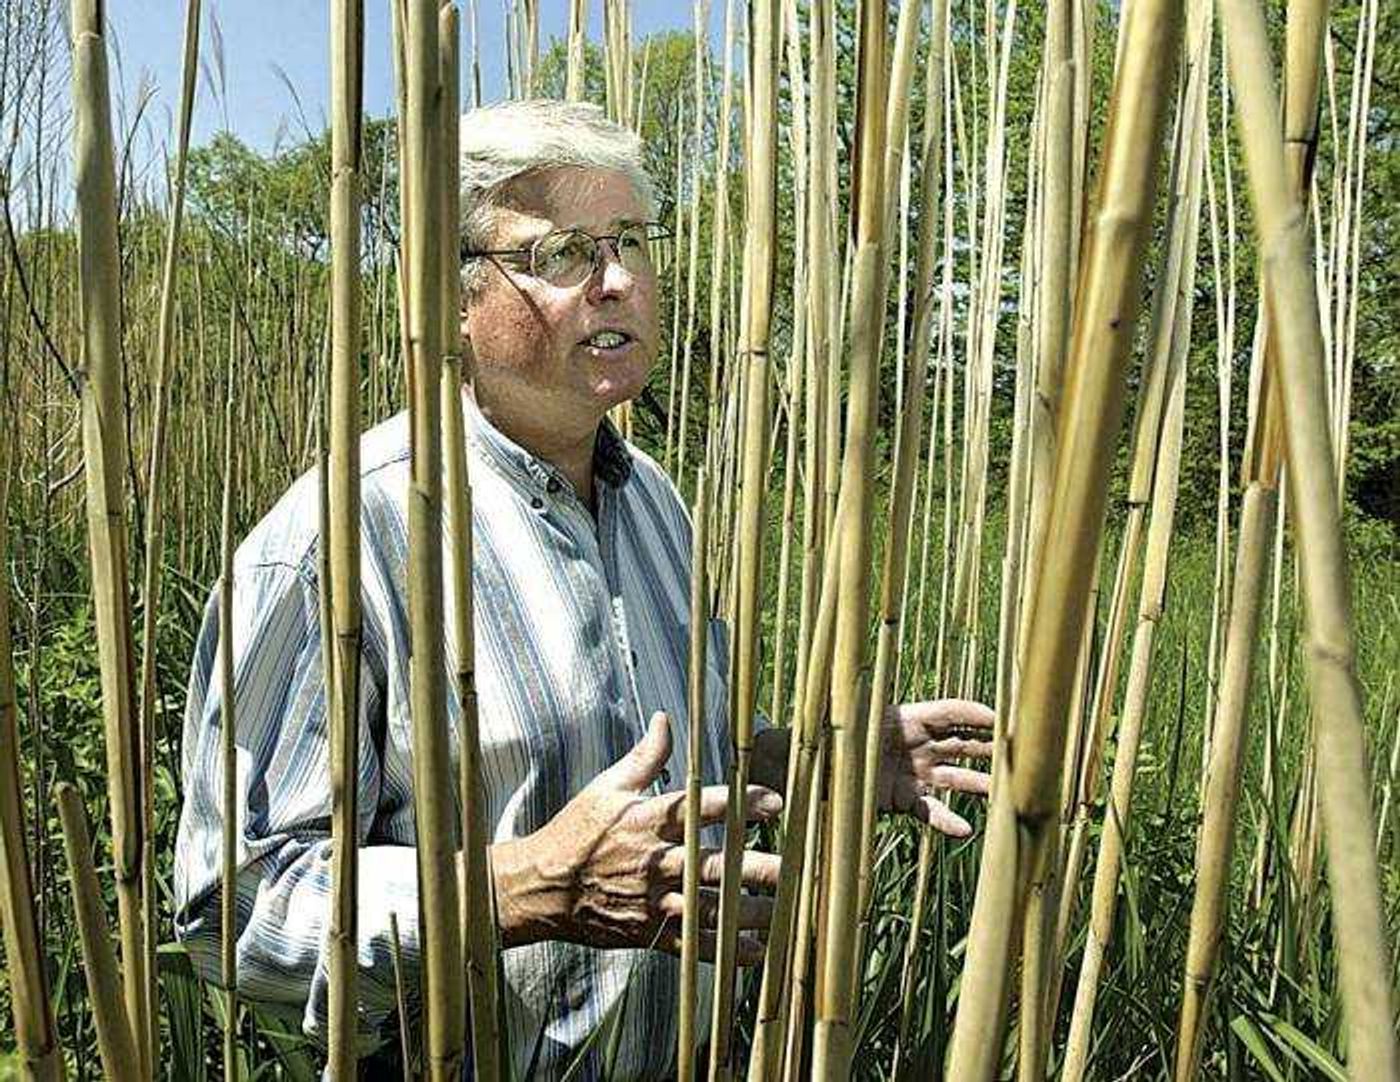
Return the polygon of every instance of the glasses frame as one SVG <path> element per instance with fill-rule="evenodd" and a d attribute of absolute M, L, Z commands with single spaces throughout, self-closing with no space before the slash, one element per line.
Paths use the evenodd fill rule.
<path fill-rule="evenodd" d="M 645 238 L 650 244 L 672 239 L 674 232 L 661 221 L 626 222 L 616 233 L 596 235 L 580 228 L 556 229 L 537 237 L 528 245 L 506 249 L 483 250 L 463 249 L 462 261 L 481 259 L 499 260 L 510 259 L 524 262 L 523 270 L 531 276 L 558 288 L 574 288 L 587 282 L 597 273 L 603 264 L 602 243 L 606 241 L 611 243 L 614 258 L 631 274 L 638 274 L 623 261 L 620 245 L 621 238 L 632 230 L 639 228 L 646 230 Z M 568 235 L 581 235 L 592 241 L 593 253 L 591 264 L 587 272 L 575 282 L 560 284 L 538 271 L 539 249 L 547 240 Z"/>

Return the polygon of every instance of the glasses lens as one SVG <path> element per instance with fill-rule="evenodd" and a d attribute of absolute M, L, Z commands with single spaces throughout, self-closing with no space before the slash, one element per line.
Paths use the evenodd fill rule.
<path fill-rule="evenodd" d="M 617 248 L 620 260 L 629 272 L 635 275 L 654 273 L 662 263 L 665 231 L 656 225 L 645 223 L 635 223 L 622 228 L 617 239 Z"/>
<path fill-rule="evenodd" d="M 585 280 L 593 270 L 596 244 L 592 237 L 585 233 L 577 231 L 564 231 L 548 234 L 539 241 L 534 248 L 532 273 L 556 286 L 574 286 Z"/>

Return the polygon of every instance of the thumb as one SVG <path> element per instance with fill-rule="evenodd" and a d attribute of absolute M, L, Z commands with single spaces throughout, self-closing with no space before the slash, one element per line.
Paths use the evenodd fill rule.
<path fill-rule="evenodd" d="M 672 743 L 669 720 L 665 713 L 658 711 L 652 715 L 647 731 L 633 747 L 599 777 L 599 781 L 613 788 L 623 788 L 641 792 L 661 773 L 670 757 Z"/>

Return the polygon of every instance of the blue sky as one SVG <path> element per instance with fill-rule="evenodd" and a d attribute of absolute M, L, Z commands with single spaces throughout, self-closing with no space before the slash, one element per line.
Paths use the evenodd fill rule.
<path fill-rule="evenodd" d="M 265 153 L 281 141 L 299 138 L 307 124 L 314 132 L 325 128 L 329 90 L 329 0 L 235 0 L 218 4 L 206 1 L 201 56 L 212 61 L 213 41 L 209 21 L 215 15 L 221 34 L 229 127 L 248 144 Z M 124 111 L 129 115 L 144 88 L 155 90 L 146 114 L 157 140 L 164 140 L 172 129 L 179 89 L 184 0 L 121 0 L 107 8 L 116 44 Z M 390 112 L 393 96 L 389 9 L 385 0 L 368 0 L 365 5 L 365 109 L 375 116 Z M 503 57 L 506 0 L 478 0 L 478 13 L 484 101 L 498 100 L 504 96 L 506 79 Z M 659 30 L 692 28 L 692 5 L 684 0 L 633 0 L 633 41 Z M 224 125 L 223 108 L 210 92 L 210 83 L 201 77 L 197 92 L 193 138 L 198 145 Z M 541 0 L 540 50 L 567 33 L 568 0 Z M 722 42 L 724 0 L 711 0 L 710 38 Z M 602 0 L 589 0 L 590 39 L 602 40 Z M 461 0 L 465 79 L 470 43 L 466 0 Z"/>

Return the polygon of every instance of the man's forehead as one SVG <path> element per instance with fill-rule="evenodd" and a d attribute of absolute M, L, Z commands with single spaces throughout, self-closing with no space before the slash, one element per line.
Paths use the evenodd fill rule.
<path fill-rule="evenodd" d="M 644 218 L 643 209 L 631 182 L 625 175 L 612 170 L 560 167 L 522 178 L 512 185 L 508 200 L 498 209 L 497 226 L 501 238 L 522 238 L 561 228 L 581 228 L 596 232 L 603 232 Z"/>

